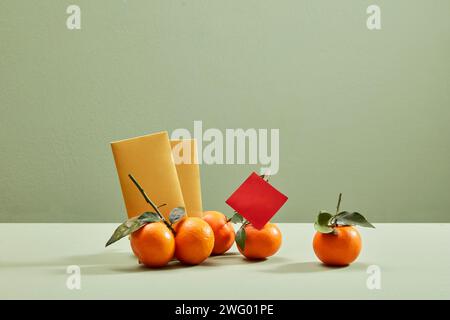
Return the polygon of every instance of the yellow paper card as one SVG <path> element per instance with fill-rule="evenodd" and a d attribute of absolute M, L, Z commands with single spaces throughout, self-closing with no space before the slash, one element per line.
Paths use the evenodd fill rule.
<path fill-rule="evenodd" d="M 202 217 L 203 213 L 202 204 L 201 190 L 200 173 L 197 155 L 197 145 L 195 139 L 187 139 L 185 140 L 172 140 L 170 141 L 172 148 L 173 155 L 175 160 L 175 164 L 183 196 L 186 208 L 187 215 L 191 216 Z"/>
<path fill-rule="evenodd" d="M 157 205 L 167 204 L 159 209 L 166 219 L 167 219 L 171 210 L 176 207 L 185 207 L 170 144 L 167 132 L 160 132 L 154 134 L 113 142 L 111 144 L 113 154 L 117 170 L 128 217 L 133 217 L 147 211 L 153 211 L 153 209 L 147 204 L 137 188 L 129 178 L 127 174 L 132 174 L 142 187 L 153 202 Z"/>

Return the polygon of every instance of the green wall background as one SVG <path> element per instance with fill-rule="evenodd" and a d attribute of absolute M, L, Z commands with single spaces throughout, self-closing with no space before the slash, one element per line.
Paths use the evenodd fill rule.
<path fill-rule="evenodd" d="M 202 120 L 205 128 L 280 128 L 280 172 L 270 181 L 291 198 L 277 216 L 275 221 L 312 222 L 320 208 L 333 210 L 338 192 L 344 192 L 343 209 L 359 210 L 374 222 L 450 222 L 450 19 L 450 0 L 393 1 L 298 1 L 227 0 L 201 1 L 135 1 L 103 0 L 43 1 L 1 0 L 0 5 L 0 222 L 40 221 L 87 222 L 120 221 L 126 216 L 109 144 L 110 141 L 162 130 L 171 131 L 179 127 L 193 129 L 193 120 Z M 223 201 L 255 166 L 204 165 L 201 169 L 205 208 L 232 213 Z M 382 12 L 382 31 L 369 31 L 366 27 L 366 7 L 374 3 L 380 5 Z M 82 30 L 70 32 L 65 26 L 67 6 L 73 3 L 81 5 Z"/>

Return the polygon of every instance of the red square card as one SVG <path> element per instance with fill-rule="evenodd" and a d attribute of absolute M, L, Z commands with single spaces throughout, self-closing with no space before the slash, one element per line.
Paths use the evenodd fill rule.
<path fill-rule="evenodd" d="M 260 229 L 267 223 L 284 204 L 287 201 L 288 197 L 281 193 L 261 177 L 253 172 L 241 185 L 226 201 L 227 204 L 251 223 L 255 228 Z"/>

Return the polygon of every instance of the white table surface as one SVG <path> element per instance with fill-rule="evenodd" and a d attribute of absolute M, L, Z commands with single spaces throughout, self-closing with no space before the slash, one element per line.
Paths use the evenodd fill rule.
<path fill-rule="evenodd" d="M 147 269 L 138 265 L 130 250 L 127 238 L 105 249 L 104 244 L 117 225 L 109 223 L 75 224 L 0 224 L 0 299 L 120 299 L 340 299 L 418 299 L 450 299 L 450 224 L 376 224 L 377 230 L 359 228 L 363 238 L 363 250 L 356 263 L 344 268 L 331 268 L 321 265 L 315 257 L 311 244 L 314 232 L 312 224 L 279 224 L 283 237 L 283 245 L 277 255 L 261 262 L 249 262 L 236 252 L 235 245 L 227 255 L 209 258 L 203 265 L 188 267 L 175 263 L 163 269 Z M 65 284 L 68 278 L 67 269 L 70 265 L 79 265 L 81 273 L 81 290 L 69 290 Z M 380 268 L 381 288 L 369 290 L 366 284 L 368 277 L 367 268 L 373 264 Z"/>

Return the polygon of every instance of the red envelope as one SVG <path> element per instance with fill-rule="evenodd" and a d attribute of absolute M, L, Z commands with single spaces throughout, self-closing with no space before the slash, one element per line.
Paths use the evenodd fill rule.
<path fill-rule="evenodd" d="M 267 223 L 284 204 L 287 200 L 289 198 L 277 190 L 261 177 L 253 172 L 241 185 L 226 201 L 227 204 L 251 223 L 255 228 L 260 229 Z"/>

